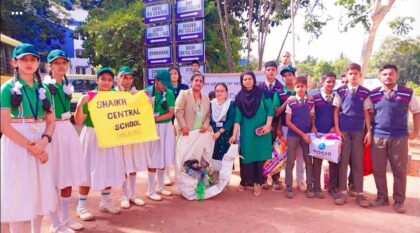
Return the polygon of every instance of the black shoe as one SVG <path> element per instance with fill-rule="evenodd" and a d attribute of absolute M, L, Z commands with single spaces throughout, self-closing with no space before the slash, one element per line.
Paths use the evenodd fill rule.
<path fill-rule="evenodd" d="M 374 200 L 369 202 L 369 205 L 372 207 L 389 206 L 389 201 L 388 199 L 380 198 L 379 197 Z"/>
<path fill-rule="evenodd" d="M 328 194 L 334 198 L 335 199 L 339 196 L 337 192 L 335 190 L 331 189 L 329 189 L 328 192 Z"/>
<path fill-rule="evenodd" d="M 293 198 L 293 194 L 294 195 L 292 186 L 287 186 L 284 194 L 286 198 Z"/>
<path fill-rule="evenodd" d="M 366 207 L 365 208 L 369 207 L 369 203 L 367 199 L 364 195 L 360 194 L 358 196 L 357 194 L 356 200 L 357 204 L 362 207 Z"/>
<path fill-rule="evenodd" d="M 315 196 L 314 189 L 312 187 L 308 187 L 306 192 L 306 196 L 309 198 L 314 198 Z"/>
<path fill-rule="evenodd" d="M 404 213 L 406 212 L 406 208 L 403 202 L 395 202 L 393 205 L 394 210 L 399 213 Z"/>
<path fill-rule="evenodd" d="M 323 199 L 325 197 L 324 194 L 321 189 L 315 189 L 315 197 L 321 199 Z"/>
<path fill-rule="evenodd" d="M 347 194 L 343 193 L 338 193 L 337 197 L 334 202 L 335 202 L 336 205 L 342 205 L 346 203 L 347 199 Z"/>

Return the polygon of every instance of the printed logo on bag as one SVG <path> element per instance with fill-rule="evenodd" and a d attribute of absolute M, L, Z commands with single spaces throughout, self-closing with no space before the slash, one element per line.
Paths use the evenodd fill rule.
<path fill-rule="evenodd" d="M 318 145 L 318 149 L 322 150 L 326 149 L 326 144 L 325 143 L 321 143 Z"/>

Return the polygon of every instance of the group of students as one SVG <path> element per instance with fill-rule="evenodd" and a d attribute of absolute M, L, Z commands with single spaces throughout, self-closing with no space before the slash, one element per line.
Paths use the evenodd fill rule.
<path fill-rule="evenodd" d="M 265 66 L 266 81 L 258 86 L 253 72 L 244 72 L 241 76 L 242 90 L 236 95 L 235 104 L 237 108 L 235 125 L 230 143 L 236 142 L 238 129 L 240 128 L 240 154 L 245 158 L 241 160 L 241 183 L 237 191 L 243 191 L 246 186 L 254 186 L 254 195 L 259 196 L 263 188 L 268 188 L 267 180 L 261 173 L 264 161 L 271 158 L 271 145 L 275 137 L 286 139 L 287 149 L 287 159 L 285 171 L 285 197 L 293 199 L 293 170 L 298 157 L 302 157 L 306 175 L 306 188 L 298 180 L 298 188 L 306 192 L 308 198 L 324 198 L 320 183 L 322 160 L 309 155 L 309 147 L 310 139 L 307 133 L 336 133 L 342 140 L 341 152 L 339 164 L 329 162 L 329 175 L 328 192 L 334 199 L 335 204 L 342 205 L 346 203 L 348 195 L 356 197 L 356 203 L 363 207 L 389 206 L 386 176 L 387 163 L 389 160 L 394 178 L 393 207 L 396 212 L 402 213 L 406 211 L 405 200 L 408 151 L 408 140 L 413 140 L 417 137 L 420 126 L 420 105 L 411 89 L 398 84 L 398 68 L 392 64 L 384 64 L 379 70 L 379 78 L 383 86 L 370 90 L 359 84 L 362 75 L 360 65 L 354 63 L 348 64 L 343 80 L 343 85 L 334 91 L 337 77 L 333 72 L 325 72 L 321 78 L 322 87 L 316 95 L 308 95 L 307 80 L 305 76 L 295 76 L 295 70 L 291 65 L 283 66 L 280 70 L 284 85 L 274 78 L 278 68 L 276 62 L 267 62 Z M 364 146 L 370 145 L 373 173 L 377 189 L 377 198 L 369 202 L 363 194 Z M 272 190 L 284 189 L 282 183 L 279 179 L 279 173 L 272 176 Z M 411 111 L 413 115 L 414 128 L 409 133 L 408 126 L 408 115 Z M 257 135 L 254 132 L 257 127 L 262 127 L 263 136 Z M 302 176 L 303 169 L 296 169 L 297 176 Z M 347 183 L 348 175 L 351 182 L 349 193 Z M 348 170 L 349 164 L 351 169 L 349 174 Z"/>
<path fill-rule="evenodd" d="M 353 63 L 348 66 L 346 74 L 349 83 L 333 91 L 337 77 L 331 71 L 322 75 L 322 87 L 319 95 L 307 96 L 307 81 L 305 77 L 295 77 L 295 69 L 288 64 L 279 68 L 285 86 L 275 78 L 278 68 L 276 62 L 268 62 L 265 66 L 266 81 L 258 86 L 254 72 L 248 70 L 240 75 L 241 89 L 233 102 L 228 99 L 228 87 L 222 83 L 215 85 L 215 98 L 211 100 L 201 92 L 204 82 L 204 75 L 197 72 L 191 78 L 190 88 L 181 82 L 181 73 L 174 66 L 167 70 L 159 70 L 152 85 L 145 87 L 153 106 L 156 126 L 160 139 L 155 141 L 109 148 L 99 148 L 93 122 L 90 116 L 88 103 L 97 92 L 91 92 L 82 96 L 79 101 L 74 115 L 75 123 L 85 125 L 79 137 L 70 121 L 70 102 L 74 90 L 65 75 L 69 67 L 69 59 L 63 50 L 53 50 L 48 54 L 49 74 L 42 80 L 38 70 L 40 56 L 34 45 L 23 43 L 14 48 L 12 62 L 15 69 L 15 77 L 3 85 L 1 89 L 1 192 L 1 222 L 8 222 L 11 232 L 41 232 L 42 215 L 49 215 L 52 223 L 50 232 L 72 232 L 83 229 L 83 225 L 70 219 L 68 214 L 72 187 L 80 187 L 76 215 L 83 220 L 94 219 L 86 204 L 90 189 L 101 191 L 100 211 L 116 214 L 120 213 L 120 208 L 113 205 L 110 199 L 111 187 L 122 187 L 121 208 L 129 208 L 132 204 L 141 206 L 146 203 L 136 195 L 136 172 L 148 170 L 148 186 L 146 195 L 150 200 L 158 201 L 172 194 L 164 185 L 170 183 L 167 167 L 174 164 L 176 135 L 188 136 L 193 129 L 201 133 L 212 132 L 215 143 L 213 154 L 213 163 L 216 168 L 232 143 L 240 142 L 240 168 L 241 183 L 237 190 L 244 191 L 246 186 L 253 186 L 256 197 L 269 185 L 262 173 L 263 163 L 271 158 L 271 146 L 276 137 L 287 139 L 287 156 L 285 197 L 293 198 L 293 170 L 296 158 L 298 182 L 301 190 L 305 189 L 308 197 L 324 198 L 320 184 L 321 160 L 308 155 L 309 132 L 335 133 L 342 137 L 343 143 L 340 164 L 330 163 L 330 178 L 329 193 L 334 196 L 336 204 L 344 204 L 347 199 L 347 169 L 351 160 L 351 174 L 357 202 L 361 207 L 389 205 L 386 181 L 386 160 L 390 160 L 394 175 L 394 208 L 399 212 L 404 212 L 408 139 L 414 139 L 418 132 L 420 107 L 411 89 L 396 84 L 398 73 L 397 67 L 391 64 L 384 65 L 379 72 L 383 87 L 370 91 L 358 84 L 361 74 L 360 66 Z M 96 72 L 98 87 L 97 91 L 117 91 L 138 92 L 133 86 L 134 72 L 129 66 L 122 66 L 115 77 L 112 69 L 104 67 Z M 378 190 L 378 198 L 369 203 L 363 195 L 363 143 L 372 144 L 372 160 L 375 180 Z M 408 135 L 407 117 L 410 110 L 414 115 L 414 130 Z M 272 176 L 274 191 L 283 188 L 279 173 Z M 57 201 L 56 190 L 60 190 L 59 212 L 56 207 Z M 306 172 L 306 186 L 302 184 L 304 167 Z M 254 133 L 257 128 L 261 129 L 259 134 Z"/>

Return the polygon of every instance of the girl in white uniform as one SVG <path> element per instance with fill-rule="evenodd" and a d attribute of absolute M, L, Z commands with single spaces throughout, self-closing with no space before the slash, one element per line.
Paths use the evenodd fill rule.
<path fill-rule="evenodd" d="M 136 143 L 122 146 L 124 162 L 125 168 L 126 178 L 122 186 L 122 198 L 120 203 L 121 207 L 126 209 L 130 207 L 130 203 L 140 206 L 146 205 L 144 201 L 136 195 L 136 172 L 143 171 L 147 169 L 146 153 L 148 152 L 147 147 L 147 143 Z M 117 86 L 114 88 L 120 91 L 129 91 L 134 94 L 137 92 L 137 91 L 133 85 L 134 73 L 130 67 L 126 66 L 122 66 L 118 71 L 117 80 Z"/>
<path fill-rule="evenodd" d="M 1 131 L 3 135 L 1 139 L 1 222 L 9 222 L 10 233 L 26 233 L 30 232 L 41 233 L 42 216 L 54 212 L 56 208 L 56 198 L 51 165 L 48 157 L 52 157 L 49 145 L 55 124 L 50 101 L 50 94 L 46 87 L 42 85 L 38 69 L 40 57 L 35 47 L 30 44 L 22 43 L 14 49 L 12 62 L 15 69 L 16 76 L 4 84 L 1 89 Z M 58 219 L 52 219 L 56 224 Z"/>
<path fill-rule="evenodd" d="M 57 49 L 51 51 L 47 57 L 47 61 L 51 70 L 48 76 L 44 77 L 44 83 L 47 84 L 52 96 L 52 102 L 54 109 L 56 120 L 56 128 L 52 138 L 52 142 L 51 146 L 53 154 L 50 158 L 52 164 L 54 175 L 55 187 L 61 190 L 60 206 L 61 208 L 61 220 L 62 224 L 74 230 L 81 230 L 83 225 L 73 221 L 69 218 L 68 211 L 71 194 L 72 190 L 72 186 L 78 186 L 87 181 L 86 171 L 83 165 L 83 150 L 77 133 L 70 121 L 70 101 L 75 88 L 69 83 L 65 74 L 69 66 L 69 59 L 64 51 Z"/>
<path fill-rule="evenodd" d="M 81 185 L 79 191 L 79 202 L 76 211 L 77 216 L 86 221 L 94 218 L 92 214 L 88 211 L 86 204 L 88 195 L 90 188 L 103 191 L 101 200 L 99 210 L 105 212 L 112 214 L 119 214 L 121 210 L 113 205 L 109 197 L 112 186 L 121 186 L 125 179 L 124 174 L 125 170 L 121 147 L 99 148 L 96 133 L 90 115 L 88 107 L 88 103 L 94 92 L 83 95 L 79 100 L 75 114 L 75 120 L 76 124 L 83 124 L 85 125 L 81 133 L 80 138 L 82 144 L 84 156 L 84 165 L 86 166 L 88 181 Z M 108 66 L 97 71 L 97 75 L 98 91 L 111 91 L 113 84 L 114 73 Z"/>

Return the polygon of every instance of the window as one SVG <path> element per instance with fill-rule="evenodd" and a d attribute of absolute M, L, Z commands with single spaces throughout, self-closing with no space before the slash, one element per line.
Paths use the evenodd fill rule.
<path fill-rule="evenodd" d="M 76 74 L 86 74 L 86 68 L 85 67 L 77 66 L 76 69 Z"/>
<path fill-rule="evenodd" d="M 75 51 L 77 59 L 78 58 L 82 58 L 83 49 L 77 49 Z"/>

